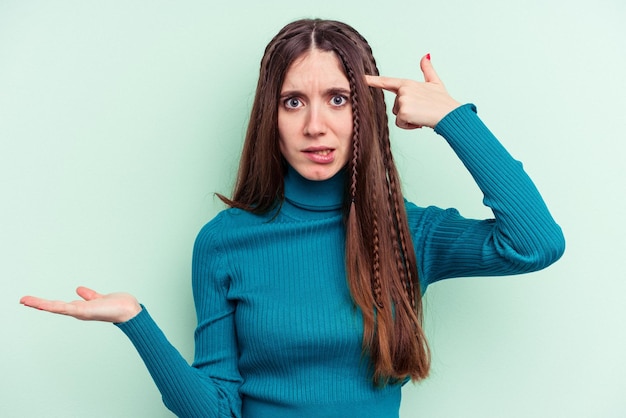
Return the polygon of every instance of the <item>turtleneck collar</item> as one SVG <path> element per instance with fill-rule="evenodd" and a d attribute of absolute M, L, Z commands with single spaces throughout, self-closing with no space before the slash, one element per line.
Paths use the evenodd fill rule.
<path fill-rule="evenodd" d="M 342 206 L 344 195 L 344 186 L 345 170 L 341 170 L 331 178 L 323 181 L 315 181 L 306 179 L 290 166 L 288 166 L 288 170 L 284 180 L 284 186 L 285 200 L 295 206 L 299 208 L 311 211 L 332 211 L 340 209 Z"/>

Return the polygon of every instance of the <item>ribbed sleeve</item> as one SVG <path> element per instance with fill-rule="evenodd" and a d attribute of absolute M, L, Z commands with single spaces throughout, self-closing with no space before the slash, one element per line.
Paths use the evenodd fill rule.
<path fill-rule="evenodd" d="M 195 241 L 193 267 L 195 277 L 202 277 L 200 285 L 194 280 L 195 299 L 203 311 L 203 319 L 196 330 L 196 337 L 202 334 L 208 323 L 212 324 L 213 339 L 208 341 L 196 339 L 196 358 L 202 358 L 191 366 L 168 341 L 165 336 L 152 319 L 145 308 L 134 318 L 124 323 L 116 324 L 131 340 L 147 367 L 162 396 L 164 404 L 179 417 L 229 418 L 241 416 L 241 399 L 238 392 L 241 381 L 237 367 L 237 351 L 232 314 L 233 310 L 226 298 L 223 289 L 225 282 L 219 277 L 221 270 L 219 253 L 212 250 L 212 228 L 219 224 L 215 222 L 206 226 Z M 211 272 L 210 276 L 206 278 L 206 272 Z"/>
<path fill-rule="evenodd" d="M 536 187 L 525 172 L 521 163 L 512 157 L 477 116 L 475 106 L 469 104 L 459 107 L 448 115 L 435 127 L 435 131 L 444 137 L 471 174 L 484 195 L 484 204 L 492 209 L 495 219 L 481 220 L 471 220 L 461 217 L 455 209 L 445 210 L 432 207 L 425 209 L 408 204 L 408 214 L 422 274 L 423 286 L 442 279 L 456 277 L 518 274 L 542 269 L 556 261 L 563 254 L 565 243 L 561 229 L 553 219 Z"/>

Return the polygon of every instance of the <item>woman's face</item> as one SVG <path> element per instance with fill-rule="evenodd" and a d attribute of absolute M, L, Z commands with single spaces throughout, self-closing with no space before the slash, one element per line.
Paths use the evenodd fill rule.
<path fill-rule="evenodd" d="M 293 62 L 287 72 L 281 90 L 278 117 L 279 140 L 281 153 L 290 165 L 301 175 L 310 180 L 326 180 L 335 175 L 347 162 L 350 155 L 353 130 L 352 109 L 350 97 L 350 86 L 339 61 L 334 53 L 313 49 Z"/>

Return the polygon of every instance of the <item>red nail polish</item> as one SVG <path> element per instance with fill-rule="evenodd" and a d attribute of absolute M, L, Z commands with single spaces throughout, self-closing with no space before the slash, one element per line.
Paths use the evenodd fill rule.
<path fill-rule="evenodd" d="M 431 60 L 431 57 L 430 53 L 427 53 L 426 58 L 429 60 Z"/>

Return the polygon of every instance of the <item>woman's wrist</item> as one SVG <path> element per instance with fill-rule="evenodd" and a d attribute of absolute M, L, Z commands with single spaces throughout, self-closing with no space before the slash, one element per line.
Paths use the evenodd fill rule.
<path fill-rule="evenodd" d="M 125 312 L 121 314 L 118 321 L 115 321 L 115 323 L 121 323 L 129 321 L 134 318 L 141 312 L 143 308 L 141 304 L 138 303 L 140 302 L 135 301 L 135 303 L 129 306 L 128 307 L 125 311 Z"/>

